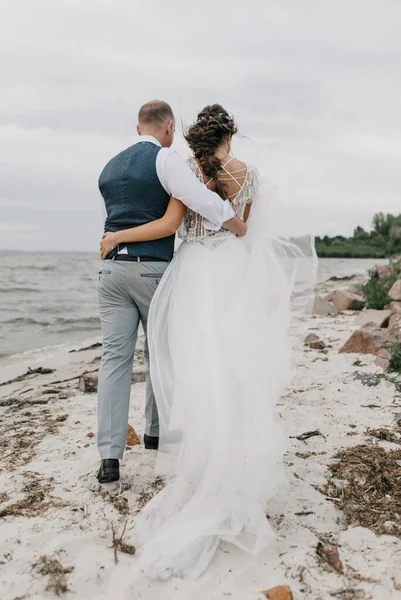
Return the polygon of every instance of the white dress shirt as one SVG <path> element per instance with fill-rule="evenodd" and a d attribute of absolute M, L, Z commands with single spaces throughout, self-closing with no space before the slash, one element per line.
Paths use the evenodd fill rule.
<path fill-rule="evenodd" d="M 157 155 L 156 162 L 156 167 L 157 175 L 161 184 L 168 194 L 178 199 L 186 206 L 193 211 L 205 218 L 205 228 L 216 231 L 220 229 L 222 224 L 235 216 L 233 209 L 228 201 L 223 201 L 219 195 L 209 189 L 198 179 L 178 153 L 170 148 L 161 148 Z M 160 147 L 162 146 L 157 139 L 152 136 L 146 135 L 141 135 L 137 143 L 150 142 Z M 126 249 L 122 249 L 121 253 L 127 252 Z"/>
<path fill-rule="evenodd" d="M 159 180 L 167 193 L 181 201 L 183 204 L 206 219 L 206 229 L 219 230 L 224 222 L 234 217 L 235 213 L 228 201 L 223 201 L 221 197 L 207 188 L 194 174 L 185 162 L 176 151 L 170 148 L 161 148 L 157 156 L 156 163 L 156 169 Z M 140 140 L 136 143 L 149 142 L 161 146 L 157 139 L 151 136 L 141 136 Z"/>

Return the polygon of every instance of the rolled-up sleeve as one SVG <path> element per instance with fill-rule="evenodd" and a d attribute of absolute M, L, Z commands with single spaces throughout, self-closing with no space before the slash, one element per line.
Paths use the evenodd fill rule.
<path fill-rule="evenodd" d="M 176 152 L 170 149 L 164 148 L 159 152 L 156 166 L 159 179 L 161 183 L 168 193 L 179 200 L 190 209 L 206 219 L 205 229 L 217 230 L 221 228 L 222 224 L 235 216 L 235 214 L 229 202 L 224 200 L 217 194 L 208 189 L 196 176 Z"/>

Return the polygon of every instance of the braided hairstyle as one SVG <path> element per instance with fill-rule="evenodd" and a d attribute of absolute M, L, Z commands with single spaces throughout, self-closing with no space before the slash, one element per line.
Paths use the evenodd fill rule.
<path fill-rule="evenodd" d="M 224 183 L 217 178 L 218 174 L 222 166 L 221 160 L 214 155 L 215 151 L 224 141 L 225 137 L 230 137 L 236 134 L 238 130 L 233 118 L 220 104 L 208 105 L 198 114 L 196 122 L 190 126 L 184 136 L 200 166 L 205 176 L 213 180 L 215 187 L 215 191 L 225 200 L 227 196 Z"/>

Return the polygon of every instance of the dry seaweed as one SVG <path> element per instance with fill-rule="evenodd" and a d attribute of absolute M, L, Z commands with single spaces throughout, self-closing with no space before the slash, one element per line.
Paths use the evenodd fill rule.
<path fill-rule="evenodd" d="M 101 342 L 97 342 L 87 347 L 77 349 L 73 349 L 69 351 L 71 353 L 82 352 L 95 349 L 102 347 L 102 343 Z"/>
<path fill-rule="evenodd" d="M 6 506 L 0 510 L 0 518 L 11 516 L 18 516 L 29 517 L 42 516 L 51 508 L 60 507 L 64 507 L 69 504 L 51 495 L 53 487 L 53 479 L 41 479 L 37 473 L 26 472 L 25 476 L 27 480 L 21 490 L 24 494 L 23 498 Z"/>
<path fill-rule="evenodd" d="M 299 435 L 295 436 L 290 436 L 290 438 L 294 439 L 294 438 L 301 441 L 305 441 L 310 438 L 313 437 L 317 436 L 326 437 L 318 430 L 314 430 L 312 431 L 308 431 Z"/>
<path fill-rule="evenodd" d="M 364 435 L 375 438 L 381 441 L 386 441 L 391 442 L 397 444 L 401 444 L 401 438 L 400 434 L 398 434 L 385 427 L 374 429 L 368 428 Z"/>
<path fill-rule="evenodd" d="M 0 463 L 10 471 L 13 471 L 19 467 L 28 464 L 36 454 L 36 447 L 48 433 L 53 434 L 57 432 L 61 424 L 68 418 L 67 414 L 56 416 L 53 415 L 51 410 L 46 408 L 35 414 L 31 414 L 29 411 L 17 412 L 13 417 L 12 425 L 0 427 L 0 444 L 1 454 Z M 16 408 L 20 408 L 28 404 L 35 404 L 39 401 L 28 402 L 23 400 L 14 400 L 18 404 L 13 404 L 9 410 L 14 413 Z M 42 401 L 41 404 L 49 402 L 47 401 Z"/>
<path fill-rule="evenodd" d="M 114 560 L 116 565 L 118 562 L 118 549 L 122 552 L 127 554 L 134 555 L 136 551 L 135 546 L 128 544 L 122 540 L 125 534 L 127 525 L 127 520 L 124 525 L 123 531 L 120 537 L 117 537 L 115 531 L 113 523 L 112 526 L 112 547 L 114 551 Z"/>
<path fill-rule="evenodd" d="M 120 486 L 120 489 L 116 491 L 100 490 L 100 496 L 107 502 L 111 503 L 118 512 L 123 516 L 129 514 L 129 502 L 127 497 L 123 495 L 123 492 L 130 488 L 125 488 Z"/>
<path fill-rule="evenodd" d="M 165 481 L 160 477 L 156 477 L 154 481 L 149 484 L 149 489 L 143 491 L 138 495 L 137 500 L 138 508 L 138 512 L 148 504 L 153 497 L 163 489 L 165 485 Z"/>
<path fill-rule="evenodd" d="M 330 596 L 337 598 L 341 600 L 364 600 L 372 597 L 370 596 L 366 596 L 366 594 L 363 590 L 352 588 L 348 588 L 332 592 L 330 592 Z"/>
<path fill-rule="evenodd" d="M 377 444 L 363 444 L 341 450 L 335 457 L 336 461 L 329 466 L 332 477 L 323 488 L 319 490 L 336 503 L 337 507 L 343 511 L 347 524 L 358 525 L 369 528 L 377 534 L 390 534 L 401 537 L 401 449 L 387 451 Z"/>
<path fill-rule="evenodd" d="M 296 452 L 295 455 L 299 458 L 306 459 L 311 457 L 312 456 L 316 456 L 328 454 L 325 452 L 315 452 L 311 451 L 313 452 L 304 452 L 306 453 Z"/>
<path fill-rule="evenodd" d="M 40 557 L 38 562 L 33 565 L 33 568 L 40 574 L 48 577 L 48 582 L 46 588 L 49 591 L 54 592 L 57 596 L 69 591 L 66 579 L 66 575 L 70 574 L 73 571 L 74 567 L 63 567 L 58 559 L 44 555 Z"/>
<path fill-rule="evenodd" d="M 9 497 L 7 493 L 5 492 L 1 492 L 0 495 L 0 503 L 3 503 L 8 501 L 9 499 Z"/>
<path fill-rule="evenodd" d="M 50 374 L 56 371 L 54 370 L 56 369 L 43 368 L 45 367 L 39 367 L 35 369 L 31 369 L 30 366 L 26 372 L 26 373 L 8 381 L 0 383 L 0 386 L 5 386 L 9 384 L 23 381 L 27 379 L 27 378 L 31 378 L 32 375 L 41 375 Z"/>

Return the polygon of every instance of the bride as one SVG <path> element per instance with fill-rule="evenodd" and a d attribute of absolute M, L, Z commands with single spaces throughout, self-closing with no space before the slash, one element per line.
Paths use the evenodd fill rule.
<path fill-rule="evenodd" d="M 189 162 L 196 176 L 232 205 L 237 216 L 248 223 L 248 234 L 242 239 L 225 230 L 213 231 L 206 228 L 202 217 L 188 210 L 173 197 L 164 218 L 119 234 L 124 242 L 135 242 L 170 235 L 177 227 L 182 243 L 160 284 L 152 302 L 148 324 L 151 375 L 160 418 L 159 471 L 166 475 L 166 486 L 142 511 L 135 525 L 140 566 L 148 577 L 164 579 L 172 575 L 196 578 L 206 569 L 221 540 L 234 544 L 248 553 L 256 554 L 272 542 L 273 532 L 266 515 L 266 504 L 284 482 L 282 460 L 285 440 L 275 413 L 275 405 L 292 374 L 288 326 L 295 269 L 305 258 L 296 246 L 276 238 L 270 230 L 270 204 L 256 169 L 231 156 L 231 141 L 237 130 L 234 119 L 218 104 L 203 108 L 185 136 L 193 155 Z"/>

